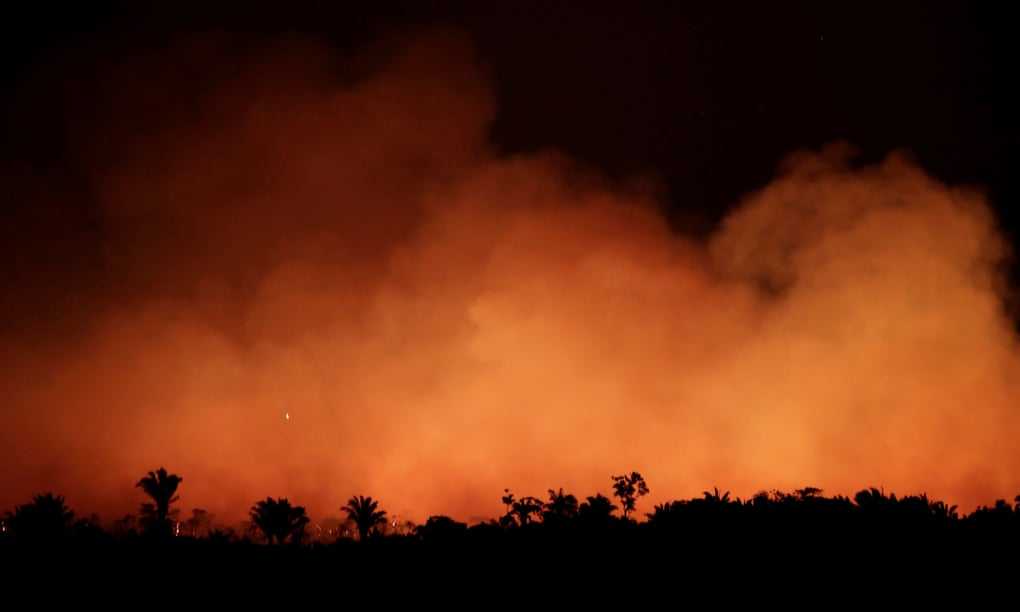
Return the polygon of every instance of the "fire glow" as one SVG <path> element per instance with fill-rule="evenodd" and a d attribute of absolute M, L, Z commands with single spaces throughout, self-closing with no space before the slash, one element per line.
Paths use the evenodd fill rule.
<path fill-rule="evenodd" d="M 1004 309 L 1000 269 L 1008 250 L 980 193 L 941 185 L 899 153 L 874 166 L 855 168 L 844 146 L 792 155 L 769 185 L 741 200 L 712 235 L 692 240 L 669 228 L 647 182 L 614 183 L 553 152 L 505 158 L 488 146 L 487 129 L 495 111 L 484 72 L 461 37 L 443 31 L 383 57 L 371 75 L 340 82 L 332 70 L 343 61 L 308 43 L 210 62 L 208 45 L 178 48 L 110 69 L 105 86 L 120 93 L 102 123 L 75 126 L 85 171 L 104 208 L 105 283 L 78 296 L 84 317 L 80 338 L 5 339 L 1 379 L 10 413 L 0 438 L 4 453 L 0 508 L 25 500 L 44 483 L 80 506 L 115 512 L 137 505 L 131 483 L 153 464 L 186 476 L 181 503 L 231 517 L 267 494 L 299 500 L 314 515 L 334 513 L 355 492 L 379 497 L 393 516 L 495 516 L 504 487 L 535 495 L 556 486 L 584 495 L 608 490 L 608 475 L 636 468 L 648 477 L 651 503 L 718 485 L 746 497 L 761 488 L 815 486 L 836 494 L 875 484 L 901 493 L 924 492 L 968 506 L 1020 491 L 1017 339 Z M 207 66 L 213 87 L 194 88 L 165 77 L 181 66 Z M 163 88 L 187 91 L 189 105 L 161 107 Z"/>

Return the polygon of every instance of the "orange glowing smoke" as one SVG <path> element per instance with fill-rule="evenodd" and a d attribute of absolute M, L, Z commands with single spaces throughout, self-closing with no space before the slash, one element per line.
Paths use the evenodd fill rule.
<path fill-rule="evenodd" d="M 684 239 L 668 228 L 646 183 L 612 184 L 553 152 L 505 159 L 491 150 L 485 134 L 495 111 L 486 78 L 463 39 L 441 31 L 399 50 L 384 44 L 358 58 L 338 58 L 309 42 L 258 50 L 205 41 L 102 68 L 96 104 L 71 124 L 91 193 L 102 201 L 104 282 L 66 302 L 80 323 L 79 335 L 3 338 L 1 382 L 7 413 L 0 435 L 0 507 L 8 507 L 43 489 L 56 489 L 82 510 L 128 511 L 139 502 L 132 483 L 159 464 L 185 476 L 181 504 L 239 518 L 256 498 L 285 495 L 317 515 L 332 514 L 354 493 L 372 494 L 401 517 L 445 513 L 465 519 L 499 512 L 502 488 L 535 495 L 559 485 L 580 495 L 609 490 L 609 474 L 635 469 L 646 475 L 653 491 L 644 505 L 718 485 L 745 496 L 759 489 L 815 485 L 835 494 L 874 484 L 903 493 L 926 491 L 968 506 L 1020 492 L 1020 414 L 1014 401 L 1020 374 L 1016 336 L 1002 308 L 1000 266 L 1008 251 L 980 194 L 943 186 L 899 154 L 874 167 L 853 170 L 840 147 L 792 156 L 772 183 L 744 199 L 706 241 Z"/>

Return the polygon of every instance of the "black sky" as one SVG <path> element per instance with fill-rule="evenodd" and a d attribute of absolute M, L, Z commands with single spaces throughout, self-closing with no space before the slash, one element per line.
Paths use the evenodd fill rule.
<path fill-rule="evenodd" d="M 331 2 L 250 3 L 243 9 L 175 3 L 139 8 L 136 3 L 85 2 L 71 6 L 37 5 L 8 13 L 0 43 L 3 126 L 0 160 L 14 177 L 44 176 L 50 189 L 68 196 L 42 214 L 29 199 L 9 196 L 4 204 L 4 277 L 10 290 L 38 282 L 40 266 L 65 283 L 81 275 L 63 273 L 99 260 L 88 255 L 98 232 L 93 202 L 75 195 L 80 176 L 67 151 L 63 123 L 55 120 L 69 104 L 47 96 L 55 82 L 79 79 L 73 58 L 97 53 L 124 54 L 165 43 L 179 35 L 208 30 L 245 31 L 267 39 L 287 33 L 307 33 L 345 50 L 402 27 L 445 23 L 468 31 L 493 75 L 499 111 L 491 132 L 494 143 L 509 154 L 555 147 L 614 176 L 649 174 L 662 178 L 669 189 L 668 212 L 683 232 L 706 233 L 743 194 L 767 183 L 781 159 L 792 151 L 843 139 L 861 149 L 862 161 L 874 161 L 894 149 L 908 149 L 928 172 L 950 184 L 975 184 L 985 187 L 1008 235 L 1020 236 L 1020 216 L 1013 205 L 1017 192 L 1006 157 L 1016 143 L 1007 91 L 1014 70 L 1010 62 L 1015 46 L 1006 32 L 1013 24 L 1004 10 L 974 5 L 906 1 L 891 3 L 635 3 L 515 2 L 496 7 L 489 3 L 374 3 L 359 8 Z M 28 270 L 19 254 L 28 247 L 47 253 Z M 45 237 L 32 228 L 49 227 Z M 64 230 L 53 231 L 53 216 Z"/>

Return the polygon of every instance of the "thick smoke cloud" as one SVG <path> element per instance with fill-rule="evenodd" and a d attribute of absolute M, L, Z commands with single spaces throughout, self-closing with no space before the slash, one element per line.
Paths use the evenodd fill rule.
<path fill-rule="evenodd" d="M 615 184 L 553 152 L 506 158 L 488 145 L 487 128 L 496 111 L 488 80 L 466 40 L 451 32 L 432 32 L 405 46 L 382 44 L 352 58 L 302 40 L 255 47 L 220 38 L 176 45 L 127 60 L 96 62 L 95 84 L 76 90 L 67 119 L 88 195 L 100 202 L 100 272 L 91 283 L 68 283 L 67 316 L 77 317 L 80 331 L 70 336 L 10 332 L 0 353 L 7 415 L 0 436 L 0 506 L 9 506 L 44 488 L 64 492 L 75 506 L 111 514 L 132 510 L 140 499 L 131 486 L 144 471 L 163 464 L 184 476 L 182 503 L 238 518 L 260 496 L 287 495 L 318 516 L 333 514 L 351 493 L 372 494 L 401 517 L 445 512 L 464 518 L 496 514 L 504 486 L 529 495 L 560 485 L 578 493 L 608 492 L 609 474 L 637 468 L 648 477 L 655 501 L 719 485 L 744 496 L 760 489 L 815 485 L 835 494 L 870 485 L 949 498 L 968 507 L 1019 491 L 1016 337 L 1002 307 L 1001 266 L 1009 252 L 980 193 L 941 185 L 900 154 L 860 169 L 845 146 L 792 155 L 772 183 L 738 203 L 714 234 L 700 241 L 678 236 L 659 213 L 658 193 L 644 182 Z"/>

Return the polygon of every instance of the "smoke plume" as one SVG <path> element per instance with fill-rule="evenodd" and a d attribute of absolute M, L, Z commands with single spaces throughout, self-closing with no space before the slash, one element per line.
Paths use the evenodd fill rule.
<path fill-rule="evenodd" d="M 82 183 L 73 190 L 46 185 L 46 177 L 4 172 L 43 212 L 52 198 L 92 198 L 96 203 L 92 252 L 63 251 L 58 261 L 43 251 L 63 243 L 43 214 L 16 260 L 21 299 L 71 325 L 5 325 L 0 349 L 6 418 L 0 433 L 0 508 L 53 488 L 81 510 L 128 512 L 141 500 L 133 482 L 160 464 L 183 476 L 181 504 L 239 518 L 256 499 L 285 495 L 317 516 L 335 514 L 350 494 L 372 494 L 389 512 L 415 519 L 439 512 L 465 518 L 496 515 L 503 487 L 534 496 L 560 485 L 580 495 L 609 490 L 609 475 L 639 469 L 652 487 L 649 503 L 717 486 L 740 494 L 813 485 L 835 494 L 873 485 L 902 493 L 925 492 L 969 507 L 1020 492 L 1019 414 L 1014 403 L 1020 372 L 1015 332 L 1003 309 L 1002 268 L 1009 250 L 981 193 L 940 184 L 901 153 L 862 168 L 845 145 L 791 155 L 772 182 L 738 202 L 712 235 L 695 239 L 674 231 L 661 213 L 661 194 L 650 181 L 613 182 L 553 151 L 507 158 L 490 146 L 487 131 L 496 111 L 488 75 L 463 36 L 432 31 L 403 46 L 385 42 L 348 57 L 313 42 L 292 40 L 266 46 L 213 37 L 90 64 L 89 78 L 69 85 L 63 114 Z"/>

